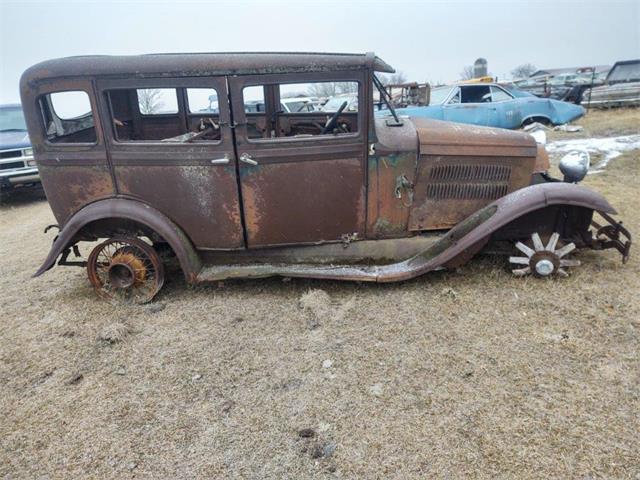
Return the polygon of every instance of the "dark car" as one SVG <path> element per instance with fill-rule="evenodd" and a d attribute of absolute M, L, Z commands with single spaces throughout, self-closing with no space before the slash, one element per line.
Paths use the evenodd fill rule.
<path fill-rule="evenodd" d="M 0 187 L 3 192 L 19 187 L 37 185 L 40 181 L 29 138 L 22 109 L 19 104 L 0 105 Z"/>
<path fill-rule="evenodd" d="M 459 266 L 484 249 L 509 255 L 516 275 L 563 276 L 580 262 L 566 256 L 575 248 L 618 249 L 626 260 L 630 246 L 629 232 L 611 216 L 616 211 L 600 194 L 575 184 L 587 174 L 584 163 L 564 164 L 565 182 L 549 177 L 545 149 L 526 133 L 417 118 L 399 118 L 376 72 L 393 73 L 393 69 L 373 54 L 216 53 L 78 57 L 52 60 L 31 67 L 22 75 L 20 92 L 45 191 L 60 230 L 37 276 L 56 265 L 85 265 L 92 285 L 101 297 L 139 302 L 151 301 L 164 283 L 164 258 L 176 257 L 188 283 L 255 277 L 282 276 L 377 282 L 401 281 L 435 270 Z M 279 107 L 283 92 L 310 94 L 337 88 L 358 98 L 356 103 L 340 99 L 335 111 L 288 112 Z M 100 240 L 86 260 L 74 258 L 78 242 Z M 374 89 L 391 111 L 387 118 L 374 117 Z M 218 112 L 205 111 L 212 94 L 218 99 Z"/>

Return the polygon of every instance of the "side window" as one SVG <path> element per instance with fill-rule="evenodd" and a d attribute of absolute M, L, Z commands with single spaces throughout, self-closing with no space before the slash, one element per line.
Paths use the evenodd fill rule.
<path fill-rule="evenodd" d="M 40 98 L 40 106 L 44 122 L 47 140 L 52 143 L 96 143 L 96 135 L 93 114 L 89 97 L 86 91 L 64 91 L 47 94 Z"/>
<path fill-rule="evenodd" d="M 489 86 L 483 85 L 475 85 L 473 86 L 465 86 L 461 87 L 461 103 L 484 103 L 491 102 L 491 91 Z"/>
<path fill-rule="evenodd" d="M 146 89 L 136 89 L 139 110 L 142 115 L 157 115 L 178 114 L 177 94 L 176 89 L 170 88 L 146 88 Z"/>
<path fill-rule="evenodd" d="M 357 133 L 359 121 L 359 107 L 358 103 L 359 83 L 351 80 L 350 82 L 327 82 L 248 86 L 243 89 L 243 101 L 247 122 L 247 130 L 249 139 L 263 139 L 289 137 L 310 137 L 322 135 L 340 135 Z"/>
<path fill-rule="evenodd" d="M 497 87 L 493 86 L 491 87 L 492 101 L 495 102 L 500 102 L 510 100 L 512 99 L 511 94 L 510 96 L 507 92 Z"/>
<path fill-rule="evenodd" d="M 111 112 L 111 122 L 113 126 L 116 140 L 120 142 L 145 142 L 190 143 L 220 141 L 219 112 L 218 95 L 214 88 L 177 88 L 141 88 L 108 90 L 106 93 Z"/>

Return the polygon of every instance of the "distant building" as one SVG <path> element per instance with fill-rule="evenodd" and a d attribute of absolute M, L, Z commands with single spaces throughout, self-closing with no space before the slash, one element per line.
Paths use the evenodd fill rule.
<path fill-rule="evenodd" d="M 556 76 L 566 74 L 573 74 L 587 72 L 591 72 L 591 68 L 595 68 L 595 73 L 607 72 L 611 69 L 611 65 L 597 65 L 595 66 L 573 67 L 561 68 L 541 69 L 536 71 L 530 75 L 530 77 L 547 76 Z"/>

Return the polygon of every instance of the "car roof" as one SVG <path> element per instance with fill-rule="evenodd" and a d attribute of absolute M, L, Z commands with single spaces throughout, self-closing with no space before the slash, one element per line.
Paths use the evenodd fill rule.
<path fill-rule="evenodd" d="M 168 76 L 204 76 L 234 74 L 256 74 L 302 72 L 316 72 L 350 70 L 369 68 L 379 72 L 394 73 L 394 69 L 371 52 L 363 54 L 289 52 L 285 53 L 247 52 L 237 53 L 226 52 L 222 53 L 172 53 L 120 56 L 99 55 L 95 56 L 77 56 L 48 60 L 32 66 L 23 73 L 21 84 L 36 82 L 43 79 L 84 76 L 126 76 L 145 77 Z"/>

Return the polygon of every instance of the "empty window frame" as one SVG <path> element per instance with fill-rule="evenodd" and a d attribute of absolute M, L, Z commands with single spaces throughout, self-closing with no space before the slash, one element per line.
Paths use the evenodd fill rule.
<path fill-rule="evenodd" d="M 297 138 L 351 134 L 358 132 L 359 116 L 359 83 L 354 81 L 345 82 L 319 82 L 248 86 L 243 89 L 243 102 L 247 123 L 247 131 L 249 139 Z"/>
<path fill-rule="evenodd" d="M 189 143 L 219 142 L 221 138 L 219 119 L 218 95 L 215 89 L 210 87 L 186 88 L 139 88 L 106 90 L 106 94 L 111 113 L 111 120 L 117 142 Z"/>
<path fill-rule="evenodd" d="M 94 117 L 88 93 L 81 90 L 53 92 L 42 96 L 39 101 L 47 140 L 51 143 L 59 144 L 96 143 L 96 133 L 94 123 Z"/>

